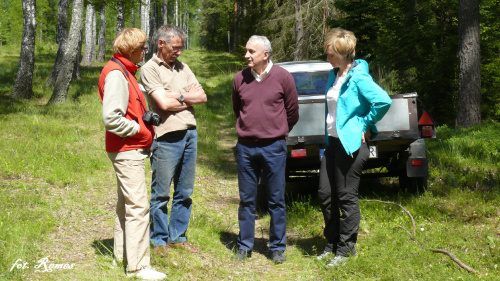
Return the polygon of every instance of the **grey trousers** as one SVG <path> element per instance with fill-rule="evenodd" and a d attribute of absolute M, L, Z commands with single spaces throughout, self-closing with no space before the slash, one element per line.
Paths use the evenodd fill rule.
<path fill-rule="evenodd" d="M 361 215 L 359 207 L 358 194 L 360 179 L 363 167 L 369 156 L 369 149 L 367 143 L 362 144 L 360 149 L 351 155 L 347 155 L 339 139 L 330 137 L 329 144 L 325 150 L 321 163 L 318 195 L 325 222 L 324 235 L 328 242 L 327 246 L 325 250 L 331 251 L 337 256 L 343 256 L 356 255 L 355 244 L 356 245 Z"/>

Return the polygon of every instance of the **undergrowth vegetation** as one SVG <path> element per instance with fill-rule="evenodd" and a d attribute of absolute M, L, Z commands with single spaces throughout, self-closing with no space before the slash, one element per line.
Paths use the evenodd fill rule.
<path fill-rule="evenodd" d="M 267 246 L 270 218 L 265 212 L 259 212 L 256 224 L 256 241 L 254 254 L 248 262 L 235 262 L 230 259 L 238 232 L 237 214 L 238 198 L 236 167 L 233 154 L 236 138 L 231 102 L 232 78 L 236 72 L 244 67 L 242 58 L 227 54 L 194 49 L 184 51 L 181 60 L 188 63 L 208 94 L 208 103 L 195 107 L 199 133 L 199 151 L 193 211 L 187 239 L 201 249 L 201 254 L 195 255 L 180 251 L 170 250 L 167 259 L 152 255 L 152 266 L 168 275 L 169 280 L 466 280 L 498 280 L 500 260 L 500 163 L 500 127 L 498 123 L 485 121 L 481 126 L 457 130 L 443 126 L 438 128 L 437 139 L 426 141 L 430 164 L 429 188 L 422 196 L 400 191 L 396 179 L 363 181 L 360 192 L 362 218 L 357 247 L 359 255 L 340 268 L 332 269 L 314 258 L 326 244 L 322 234 L 323 220 L 315 193 L 316 181 L 290 183 L 287 187 L 288 217 L 286 262 L 275 266 L 268 257 Z M 113 225 L 116 181 L 104 148 L 104 131 L 100 114 L 101 106 L 97 93 L 97 81 L 102 65 L 81 68 L 81 80 L 73 81 L 66 104 L 46 106 L 52 89 L 45 87 L 45 80 L 51 69 L 55 53 L 48 47 L 37 49 L 34 89 L 35 97 L 31 100 L 16 100 L 9 97 L 17 69 L 17 50 L 3 46 L 0 57 L 0 177 L 0 280 L 121 280 L 125 278 L 123 269 L 112 266 Z M 478 273 L 469 273 L 446 256 L 430 252 L 431 248 L 448 250 Z M 407 235 L 413 231 L 411 218 L 395 205 L 363 200 L 380 200 L 399 203 L 412 214 L 416 225 L 415 242 Z M 46 256 L 49 264 L 68 264 L 69 269 L 44 270 L 43 266 L 36 268 Z M 151 170 L 147 160 L 147 178 L 150 182 Z"/>

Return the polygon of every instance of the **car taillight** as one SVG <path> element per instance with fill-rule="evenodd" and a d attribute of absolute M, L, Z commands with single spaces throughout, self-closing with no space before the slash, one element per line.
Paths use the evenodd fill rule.
<path fill-rule="evenodd" d="M 432 137 L 434 133 L 433 126 L 422 126 L 422 137 L 427 138 Z"/>
<path fill-rule="evenodd" d="M 294 158 L 303 158 L 307 156 L 306 149 L 295 149 L 291 151 L 291 157 Z"/>
<path fill-rule="evenodd" d="M 419 121 L 418 125 L 420 129 L 421 133 L 421 136 L 424 138 L 429 138 L 434 136 L 434 123 L 426 111 L 424 111 Z"/>
<path fill-rule="evenodd" d="M 423 162 L 420 160 L 412 160 L 411 163 L 412 166 L 422 166 Z"/>

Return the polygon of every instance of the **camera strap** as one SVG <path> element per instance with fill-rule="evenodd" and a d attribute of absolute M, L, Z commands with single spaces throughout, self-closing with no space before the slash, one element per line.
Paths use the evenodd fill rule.
<path fill-rule="evenodd" d="M 116 59 L 112 57 L 111 60 L 112 61 L 118 64 L 122 68 L 124 73 L 127 77 L 130 82 L 130 77 L 128 73 L 128 70 L 124 67 L 122 63 Z M 132 85 L 132 86 L 136 93 L 138 97 L 137 98 L 137 99 L 140 103 L 145 113 L 147 111 L 146 107 L 144 105 L 141 100 L 138 92 L 134 85 Z M 137 84 L 137 81 L 134 75 L 133 77 Z"/>

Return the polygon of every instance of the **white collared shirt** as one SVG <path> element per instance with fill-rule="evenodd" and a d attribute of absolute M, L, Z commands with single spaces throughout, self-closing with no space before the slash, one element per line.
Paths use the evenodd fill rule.
<path fill-rule="evenodd" d="M 255 72 L 253 68 L 251 70 L 252 75 L 253 75 L 257 82 L 263 81 L 261 80 L 268 74 L 269 74 L 270 71 L 273 65 L 273 64 L 271 60 L 269 60 L 268 66 L 266 68 L 260 75 Z"/>

